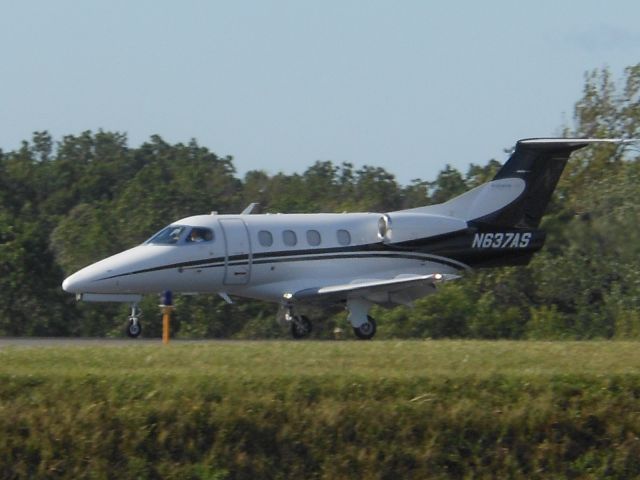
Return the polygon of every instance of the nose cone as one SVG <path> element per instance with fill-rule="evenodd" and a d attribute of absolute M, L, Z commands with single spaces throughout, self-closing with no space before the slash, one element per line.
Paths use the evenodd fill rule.
<path fill-rule="evenodd" d="M 82 293 L 86 287 L 87 282 L 82 280 L 82 275 L 80 275 L 83 271 L 79 271 L 68 277 L 63 281 L 62 286 L 63 290 L 70 293 Z"/>
<path fill-rule="evenodd" d="M 61 287 L 67 292 L 76 294 L 93 293 L 111 293 L 110 290 L 117 286 L 117 281 L 111 279 L 115 272 L 113 271 L 111 257 L 109 258 L 88 266 L 76 272 L 64 280 Z"/>
<path fill-rule="evenodd" d="M 115 255 L 90 265 L 76 272 L 64 280 L 61 287 L 67 292 L 76 294 L 95 293 L 118 293 L 111 290 L 117 289 L 118 283 L 114 277 L 118 277 L 119 274 L 124 273 L 135 267 L 136 260 L 140 255 L 140 246 Z"/>
<path fill-rule="evenodd" d="M 150 283 L 149 271 L 154 271 L 159 264 L 172 263 L 171 259 L 167 260 L 167 256 L 171 256 L 176 247 L 150 246 L 142 245 L 107 258 L 84 268 L 65 279 L 61 287 L 67 292 L 77 294 L 110 294 L 133 293 L 145 293 L 157 291 L 156 287 Z"/>
<path fill-rule="evenodd" d="M 70 277 L 68 277 L 63 281 L 62 286 L 63 290 L 70 293 L 73 293 L 72 289 L 74 285 L 73 286 L 73 282 L 70 275 Z"/>

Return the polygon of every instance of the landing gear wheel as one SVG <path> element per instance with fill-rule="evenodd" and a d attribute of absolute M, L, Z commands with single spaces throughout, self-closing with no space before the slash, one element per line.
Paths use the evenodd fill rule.
<path fill-rule="evenodd" d="M 136 338 L 140 336 L 142 329 L 141 324 L 137 318 L 130 318 L 127 325 L 126 332 L 128 336 L 132 338 Z"/>
<path fill-rule="evenodd" d="M 296 316 L 291 321 L 291 334 L 294 339 L 300 339 L 309 336 L 312 330 L 312 324 L 308 317 L 304 316 Z"/>
<path fill-rule="evenodd" d="M 375 335 L 377 328 L 375 320 L 371 316 L 367 315 L 367 322 L 363 323 L 358 327 L 353 328 L 355 334 L 358 338 L 363 340 L 367 340 L 371 339 Z"/>

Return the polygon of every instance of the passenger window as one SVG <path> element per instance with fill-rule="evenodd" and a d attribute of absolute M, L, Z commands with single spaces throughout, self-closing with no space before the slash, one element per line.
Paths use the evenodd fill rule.
<path fill-rule="evenodd" d="M 212 230 L 205 228 L 196 227 L 192 228 L 186 240 L 187 243 L 192 243 L 209 242 L 214 239 L 214 234 Z"/>
<path fill-rule="evenodd" d="M 351 242 L 351 236 L 350 234 L 347 230 L 341 229 L 337 231 L 337 239 L 339 244 L 345 246 L 350 244 Z"/>
<path fill-rule="evenodd" d="M 297 243 L 297 238 L 295 233 L 291 230 L 285 230 L 282 235 L 283 241 L 285 245 L 290 246 L 295 246 Z"/>
<path fill-rule="evenodd" d="M 271 233 L 271 232 L 263 230 L 262 230 L 258 232 L 258 238 L 260 245 L 264 247 L 268 247 L 272 246 L 273 242 L 273 237 Z"/>
<path fill-rule="evenodd" d="M 306 233 L 307 240 L 308 244 L 312 246 L 316 246 L 320 245 L 321 241 L 321 237 L 319 232 L 316 230 L 308 230 Z"/>

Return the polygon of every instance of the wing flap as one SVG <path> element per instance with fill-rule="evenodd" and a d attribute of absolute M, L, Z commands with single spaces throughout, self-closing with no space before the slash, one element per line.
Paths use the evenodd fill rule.
<path fill-rule="evenodd" d="M 294 293 L 290 293 L 283 295 L 286 299 L 294 301 L 307 301 L 336 299 L 346 299 L 350 297 L 361 297 L 368 298 L 377 303 L 407 303 L 403 301 L 393 301 L 392 297 L 398 299 L 403 298 L 399 293 L 412 289 L 419 289 L 423 287 L 432 287 L 437 283 L 458 279 L 458 275 L 437 273 L 426 275 L 403 275 L 389 279 L 364 279 L 345 284 L 328 285 L 300 290 Z M 379 294 L 387 294 L 382 296 Z"/>

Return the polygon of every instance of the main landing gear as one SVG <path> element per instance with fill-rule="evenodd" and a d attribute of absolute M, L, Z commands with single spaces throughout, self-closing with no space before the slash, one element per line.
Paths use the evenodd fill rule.
<path fill-rule="evenodd" d="M 308 317 L 303 315 L 297 315 L 293 313 L 293 306 L 286 306 L 285 320 L 290 323 L 291 327 L 291 334 L 294 339 L 301 339 L 309 336 L 312 330 L 312 324 Z"/>
<path fill-rule="evenodd" d="M 127 335 L 132 338 L 136 338 L 139 337 L 142 331 L 142 327 L 139 318 L 142 313 L 137 304 L 131 304 L 131 313 L 128 319 L 126 330 Z"/>
<path fill-rule="evenodd" d="M 377 328 L 376 321 L 367 313 L 373 304 L 367 300 L 360 298 L 347 300 L 347 308 L 349 311 L 348 319 L 357 338 L 363 340 L 370 340 L 375 336 Z M 303 315 L 298 315 L 294 310 L 294 306 L 286 303 L 284 319 L 290 324 L 291 334 L 294 339 L 300 339 L 308 337 L 312 331 L 312 324 L 308 317 Z"/>
<path fill-rule="evenodd" d="M 373 338 L 376 332 L 377 328 L 375 320 L 367 314 L 373 303 L 361 298 L 356 298 L 347 300 L 347 308 L 349 311 L 348 319 L 352 326 L 354 333 L 358 339 L 365 340 L 369 340 Z"/>
<path fill-rule="evenodd" d="M 367 321 L 361 324 L 357 327 L 353 327 L 354 334 L 361 340 L 368 340 L 372 339 L 375 334 L 377 330 L 377 326 L 375 320 L 371 316 L 367 315 Z"/>

